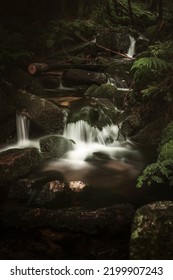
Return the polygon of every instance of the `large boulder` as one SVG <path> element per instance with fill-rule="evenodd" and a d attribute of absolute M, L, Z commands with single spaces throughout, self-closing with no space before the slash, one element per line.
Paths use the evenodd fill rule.
<path fill-rule="evenodd" d="M 65 137 L 56 135 L 51 135 L 43 137 L 40 140 L 40 147 L 41 151 L 46 158 L 59 158 L 63 156 L 64 154 L 70 150 L 74 149 L 73 148 L 74 142 L 73 144 L 72 140 L 66 139 Z"/>
<path fill-rule="evenodd" d="M 114 85 L 108 84 L 102 84 L 102 85 L 98 87 L 94 87 L 94 85 L 91 86 L 85 93 L 86 96 L 89 96 L 97 98 L 101 98 L 108 99 L 113 103 L 115 104 L 115 105 L 118 109 L 122 109 L 123 106 L 123 102 L 125 95 L 123 91 L 117 89 Z"/>
<path fill-rule="evenodd" d="M 64 118 L 66 117 L 67 113 L 65 110 L 49 101 L 45 99 L 31 94 L 25 91 L 18 91 L 14 96 L 14 101 L 18 110 L 21 111 L 28 116 L 30 120 L 41 128 L 43 132 L 51 134 L 52 133 L 60 133 L 63 131 L 64 125 Z"/>
<path fill-rule="evenodd" d="M 35 148 L 27 148 L 25 149 L 13 149 L 5 151 L 1 153 L 0 154 L 0 184 L 3 184 L 7 182 L 12 182 L 17 179 L 25 175 L 31 171 L 33 169 L 37 167 L 40 162 L 41 157 L 40 156 L 39 151 Z"/>
<path fill-rule="evenodd" d="M 146 148 L 149 148 L 155 150 L 157 149 L 161 140 L 162 134 L 162 132 L 166 126 L 167 122 L 164 118 L 160 118 L 152 122 L 147 125 L 142 129 L 138 131 L 135 135 L 130 138 L 132 141 Z"/>
<path fill-rule="evenodd" d="M 133 113 L 126 117 L 125 119 L 122 123 L 121 128 L 121 132 L 124 137 L 128 138 L 128 137 L 133 135 L 138 131 L 140 130 L 142 124 L 140 115 L 137 113 Z"/>
<path fill-rule="evenodd" d="M 68 86 L 83 85 L 81 84 L 91 85 L 93 84 L 100 85 L 106 82 L 107 82 L 107 78 L 106 74 L 97 72 L 90 71 L 77 69 L 72 69 L 64 71 L 63 75 L 63 79 L 66 85 Z"/>
<path fill-rule="evenodd" d="M 135 215 L 133 223 L 132 230 L 130 246 L 130 258 L 137 260 L 153 260 L 158 259 L 162 260 L 173 259 L 173 201 L 158 201 L 144 206 L 138 209 Z"/>

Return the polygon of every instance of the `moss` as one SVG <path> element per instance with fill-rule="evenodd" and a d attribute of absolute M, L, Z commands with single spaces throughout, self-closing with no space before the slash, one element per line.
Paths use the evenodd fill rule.
<path fill-rule="evenodd" d="M 108 84 L 102 84 L 101 86 L 97 87 L 92 86 L 92 88 L 86 92 L 86 95 L 93 96 L 91 97 L 101 98 L 114 99 L 115 95 L 117 91 L 116 87 L 112 86 L 114 85 Z"/>

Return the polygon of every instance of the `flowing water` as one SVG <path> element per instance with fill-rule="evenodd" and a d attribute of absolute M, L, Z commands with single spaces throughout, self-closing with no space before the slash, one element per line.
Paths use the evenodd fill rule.
<path fill-rule="evenodd" d="M 33 140 L 29 139 L 29 121 L 28 117 L 22 114 L 17 113 L 16 116 L 16 127 L 17 137 L 17 141 L 15 144 L 11 144 L 4 147 L 0 150 L 0 152 L 5 151 L 11 149 L 21 149 L 29 147 L 34 147 L 39 148 L 39 141 L 37 140 Z"/>
<path fill-rule="evenodd" d="M 99 200 L 99 205 L 105 202 L 105 197 L 109 196 L 109 201 L 113 199 L 115 200 L 120 197 L 120 201 L 124 200 L 128 200 L 133 196 L 134 198 L 135 185 L 135 181 L 143 167 L 143 161 L 142 156 L 140 153 L 130 141 L 118 141 L 119 134 L 119 130 L 118 126 L 113 124 L 107 125 L 100 130 L 98 128 L 90 126 L 87 122 L 80 120 L 76 122 L 67 124 L 64 130 L 63 136 L 74 141 L 73 150 L 66 153 L 64 155 L 61 159 L 53 160 L 48 163 L 44 170 L 47 171 L 53 170 L 59 172 L 63 175 L 66 182 L 81 181 L 88 185 L 91 192 L 90 199 L 93 195 L 93 190 L 96 190 L 96 194 L 97 200 L 95 197 L 93 204 Z"/>
<path fill-rule="evenodd" d="M 19 147 L 21 146 L 25 146 L 29 145 L 29 119 L 24 115 L 18 114 L 17 112 L 16 116 L 16 120 L 17 136 L 17 143 Z"/>
<path fill-rule="evenodd" d="M 136 41 L 133 37 L 129 35 L 130 41 L 130 45 L 128 50 L 127 55 L 129 58 L 133 58 L 133 57 L 135 53 L 135 47 Z"/>

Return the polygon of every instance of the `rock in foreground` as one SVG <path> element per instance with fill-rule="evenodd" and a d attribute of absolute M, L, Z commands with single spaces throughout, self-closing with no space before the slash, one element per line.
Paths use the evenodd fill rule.
<path fill-rule="evenodd" d="M 131 259 L 141 260 L 145 260 L 147 259 L 151 260 L 158 259 L 162 260 L 173 259 L 173 201 L 161 201 L 148 204 L 142 207 L 136 212 L 133 224 L 132 230 L 130 250 L 130 255 Z"/>

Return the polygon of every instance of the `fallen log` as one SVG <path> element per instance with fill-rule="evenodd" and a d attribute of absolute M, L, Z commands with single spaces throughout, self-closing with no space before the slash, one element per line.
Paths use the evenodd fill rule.
<path fill-rule="evenodd" d="M 50 73 L 50 71 L 62 70 L 71 69 L 80 69 L 96 71 L 104 71 L 107 66 L 103 65 L 93 64 L 68 64 L 50 63 L 33 63 L 28 65 L 28 70 L 31 75 L 40 74 L 38 73 L 43 73 L 47 72 Z"/>

